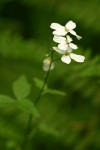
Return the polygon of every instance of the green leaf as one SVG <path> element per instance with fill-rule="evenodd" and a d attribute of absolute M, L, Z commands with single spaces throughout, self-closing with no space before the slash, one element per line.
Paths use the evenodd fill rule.
<path fill-rule="evenodd" d="M 26 77 L 23 75 L 24 76 L 20 76 L 18 80 L 16 80 L 13 84 L 13 91 L 15 95 L 18 100 L 21 100 L 27 97 L 30 93 L 31 86 L 30 85 L 27 81 Z"/>
<path fill-rule="evenodd" d="M 52 89 L 48 89 L 44 91 L 43 94 L 50 93 L 51 94 L 63 96 L 66 96 L 66 93 L 58 90 Z"/>
<path fill-rule="evenodd" d="M 32 102 L 26 99 L 22 100 L 24 101 L 17 101 L 17 104 L 18 108 L 27 113 L 32 114 L 37 117 L 39 117 L 39 114 L 36 108 Z"/>
<path fill-rule="evenodd" d="M 16 101 L 15 101 L 10 97 L 6 95 L 0 95 L 0 107 L 9 106 L 7 105 L 15 104 Z"/>
<path fill-rule="evenodd" d="M 40 80 L 42 79 L 34 78 L 33 80 L 36 86 L 40 89 L 42 88 L 44 81 Z M 47 88 L 47 85 L 45 85 L 45 89 L 44 90 L 48 89 Z"/>
<path fill-rule="evenodd" d="M 54 128 L 50 127 L 49 127 L 45 124 L 40 124 L 39 127 L 40 130 L 46 133 L 51 135 L 56 136 L 57 136 L 58 138 L 59 134 Z"/>

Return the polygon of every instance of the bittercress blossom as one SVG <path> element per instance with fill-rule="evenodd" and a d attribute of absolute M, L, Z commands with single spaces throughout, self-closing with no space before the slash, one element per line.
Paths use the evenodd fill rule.
<path fill-rule="evenodd" d="M 76 37 L 78 40 L 82 38 L 81 36 L 77 35 L 75 31 L 73 29 L 77 28 L 76 27 L 76 23 L 72 22 L 74 21 L 70 21 L 64 26 L 63 26 L 57 23 L 53 23 L 49 26 L 53 29 L 54 29 L 53 34 L 54 35 L 53 40 L 54 42 L 58 43 L 58 46 L 57 47 L 53 47 L 53 51 L 54 50 L 63 56 L 61 56 L 61 61 L 67 64 L 69 64 L 71 61 L 71 59 L 75 60 L 75 61 L 80 63 L 84 62 L 85 58 L 84 56 L 75 54 L 74 55 L 73 50 L 74 50 L 78 49 L 77 44 L 76 46 L 73 42 L 72 44 L 73 39 L 67 34 L 69 33 L 75 36 L 76 36 Z"/>
<path fill-rule="evenodd" d="M 82 38 L 81 36 L 77 35 L 77 34 L 73 29 L 77 28 L 76 27 L 76 23 L 72 22 L 74 21 L 71 21 L 67 22 L 65 26 L 63 26 L 57 23 L 52 23 L 50 26 L 51 28 L 55 30 L 54 32 L 53 30 L 53 34 L 56 35 L 64 36 L 69 33 L 70 33 L 75 36 L 76 36 L 76 37 L 78 40 Z"/>
<path fill-rule="evenodd" d="M 65 50 L 69 47 L 73 49 L 77 49 L 78 48 L 77 45 L 73 44 L 72 41 L 73 41 L 71 37 L 68 35 L 66 37 L 62 37 L 60 36 L 54 35 L 53 41 L 57 42 L 58 44 L 59 42 L 58 47 L 59 49 L 64 50 Z"/>
<path fill-rule="evenodd" d="M 53 35 L 53 41 L 57 43 L 58 45 L 53 47 L 53 50 L 60 54 L 61 54 L 61 61 L 67 64 L 70 64 L 71 63 L 71 59 L 75 60 L 75 61 L 80 63 L 84 62 L 85 58 L 84 56 L 75 54 L 72 52 L 75 51 L 78 49 L 77 45 L 73 43 L 73 40 L 71 36 L 67 34 L 69 34 L 74 35 L 79 41 L 82 37 L 78 35 L 77 34 L 74 30 L 76 27 L 76 23 L 72 21 L 68 21 L 65 26 L 63 26 L 58 23 L 51 23 L 50 28 L 54 29 L 53 33 L 54 37 Z M 43 65 L 43 70 L 45 71 L 52 70 L 54 69 L 54 65 L 53 61 L 52 64 L 51 62 L 51 58 L 49 57 L 45 59 L 44 58 Z M 51 64 L 51 66 L 50 67 L 50 62 Z"/>

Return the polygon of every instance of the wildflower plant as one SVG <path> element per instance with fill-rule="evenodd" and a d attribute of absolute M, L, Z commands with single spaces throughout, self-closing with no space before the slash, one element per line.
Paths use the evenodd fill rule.
<path fill-rule="evenodd" d="M 65 26 L 63 26 L 57 23 L 52 23 L 50 27 L 53 29 L 54 29 L 53 34 L 54 35 L 53 40 L 54 42 L 58 43 L 58 46 L 57 47 L 53 47 L 53 49 L 57 52 L 62 55 L 61 60 L 63 62 L 67 64 L 69 64 L 71 61 L 71 59 L 75 60 L 76 62 L 80 62 L 80 63 L 84 62 L 85 58 L 84 56 L 79 55 L 72 53 L 74 49 L 74 52 L 77 48 L 78 50 L 77 44 L 76 46 L 73 42 L 72 44 L 73 39 L 67 34 L 69 33 L 73 35 L 74 35 L 79 41 L 82 37 L 78 35 L 77 34 L 73 29 L 75 29 L 76 25 L 73 21 L 69 21 Z"/>
<path fill-rule="evenodd" d="M 37 105 L 43 95 L 48 93 L 57 95 L 64 96 L 66 95 L 66 93 L 55 89 L 50 89 L 47 84 L 48 79 L 50 71 L 54 69 L 54 61 L 58 60 L 60 59 L 54 59 L 54 52 L 56 52 L 61 55 L 61 56 L 60 60 L 65 63 L 68 64 L 72 63 L 71 62 L 71 59 L 75 60 L 75 61 L 80 63 L 84 62 L 85 58 L 85 57 L 74 53 L 74 51 L 76 52 L 78 48 L 76 44 L 74 44 L 73 40 L 71 36 L 71 35 L 75 36 L 79 41 L 82 37 L 78 35 L 77 34 L 74 30 L 76 27 L 76 23 L 72 22 L 74 21 L 70 21 L 64 26 L 63 26 L 57 23 L 52 23 L 50 26 L 50 28 L 54 29 L 53 34 L 53 41 L 57 43 L 58 45 L 52 48 L 50 55 L 46 57 L 43 61 L 43 70 L 46 72 L 45 77 L 43 81 L 37 78 L 35 78 L 33 79 L 36 86 L 40 89 L 39 93 L 34 101 L 32 103 L 28 97 L 30 93 L 31 89 L 31 87 L 27 80 L 25 76 L 22 76 L 17 80 L 13 83 L 13 91 L 15 98 L 15 99 L 8 96 L 2 95 L 0 95 L 0 103 L 3 106 L 11 104 L 14 105 L 15 103 L 17 107 L 23 111 L 24 111 L 29 114 L 28 119 L 28 123 L 27 121 L 26 126 L 22 142 L 20 147 L 19 145 L 19 149 L 24 150 L 29 148 L 27 146 L 30 141 L 31 141 L 32 137 L 31 132 L 32 134 L 34 124 L 38 122 L 34 122 L 40 117 L 40 115 L 37 109 Z M 34 115 L 34 120 L 33 118 Z"/>
<path fill-rule="evenodd" d="M 71 59 L 75 60 L 75 61 L 80 63 L 84 62 L 85 58 L 84 56 L 78 55 L 73 53 L 74 50 L 75 52 L 78 48 L 77 45 L 73 43 L 73 39 L 68 35 L 69 33 L 73 35 L 74 35 L 79 41 L 82 37 L 78 35 L 77 34 L 73 29 L 75 29 L 76 25 L 73 21 L 69 21 L 65 26 L 63 26 L 57 23 L 53 23 L 49 26 L 53 29 L 54 29 L 53 34 L 53 41 L 57 43 L 59 45 L 57 46 L 52 48 L 52 50 L 49 57 L 48 55 L 43 61 L 43 69 L 46 73 L 44 80 L 44 81 L 41 80 L 37 78 L 34 78 L 34 81 L 36 85 L 40 90 L 40 91 L 37 97 L 34 102 L 34 105 L 32 106 L 36 106 L 38 103 L 42 95 L 46 94 L 47 93 L 58 95 L 64 96 L 67 94 L 63 92 L 58 90 L 48 88 L 47 82 L 49 75 L 50 71 L 54 69 L 54 61 L 59 60 L 59 59 L 54 60 L 54 52 L 61 54 L 61 61 L 67 64 L 69 64 L 71 61 Z M 30 134 L 32 130 L 33 124 L 34 124 L 32 120 L 33 117 L 32 112 L 29 117 L 28 124 L 26 128 L 26 133 L 25 131 L 24 139 L 22 144 L 22 148 L 25 148 L 27 145 L 28 139 L 29 141 L 28 137 Z M 38 114 L 35 116 L 39 116 L 39 115 L 36 110 L 37 109 L 33 107 L 35 111 Z"/>

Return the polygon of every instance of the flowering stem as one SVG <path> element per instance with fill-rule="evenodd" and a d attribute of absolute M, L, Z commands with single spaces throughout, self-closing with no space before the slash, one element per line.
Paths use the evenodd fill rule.
<path fill-rule="evenodd" d="M 51 57 L 51 61 L 49 67 L 49 68 L 45 77 L 43 85 L 39 93 L 39 94 L 34 103 L 37 104 L 40 99 L 41 96 L 44 90 L 45 86 L 47 82 L 50 71 L 51 66 L 53 59 L 53 52 L 52 50 Z"/>
<path fill-rule="evenodd" d="M 33 117 L 31 113 L 28 120 L 28 123 L 25 131 L 24 138 L 23 142 L 22 147 L 23 150 L 27 149 L 28 139 L 28 137 L 32 129 L 33 125 L 32 121 L 32 117 Z M 34 103 L 36 106 L 39 101 L 41 97 L 44 90 L 45 86 L 47 82 L 50 71 L 51 65 L 53 61 L 53 53 L 54 53 L 52 50 L 51 57 L 51 61 L 49 67 L 49 68 L 45 77 L 43 85 L 35 101 L 34 102 Z"/>

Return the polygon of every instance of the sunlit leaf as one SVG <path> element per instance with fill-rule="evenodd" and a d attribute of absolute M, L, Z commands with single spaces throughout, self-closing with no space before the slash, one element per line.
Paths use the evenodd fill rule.
<path fill-rule="evenodd" d="M 48 89 L 44 91 L 43 94 L 49 93 L 50 94 L 56 95 L 65 96 L 66 94 L 67 93 L 54 89 Z"/>
<path fill-rule="evenodd" d="M 36 78 L 33 79 L 33 80 L 36 86 L 40 89 L 42 88 L 44 81 L 40 79 Z M 47 85 L 45 85 L 45 89 L 44 90 L 48 89 L 47 88 Z"/>
<path fill-rule="evenodd" d="M 30 85 L 27 80 L 25 76 L 23 76 L 25 75 L 21 76 L 17 79 L 19 80 L 16 80 L 13 84 L 13 91 L 15 95 L 18 100 L 21 100 L 27 97 L 30 93 L 31 86 Z"/>
<path fill-rule="evenodd" d="M 16 101 L 15 101 L 10 97 L 6 95 L 0 95 L 0 107 L 2 107 L 10 105 L 15 104 Z"/>
<path fill-rule="evenodd" d="M 23 101 L 17 101 L 17 104 L 18 108 L 27 113 L 32 114 L 33 114 L 33 116 L 39 117 L 39 115 L 38 111 L 32 102 L 28 100 L 24 99 Z"/>

